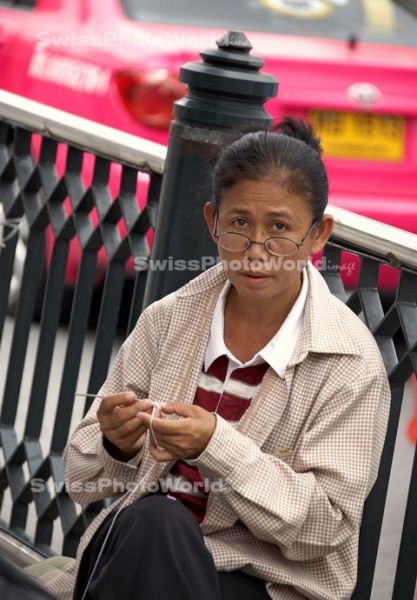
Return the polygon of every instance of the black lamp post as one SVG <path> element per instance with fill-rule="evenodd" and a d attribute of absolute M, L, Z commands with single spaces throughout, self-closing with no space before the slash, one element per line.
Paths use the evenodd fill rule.
<path fill-rule="evenodd" d="M 186 96 L 175 102 L 174 109 L 175 120 L 171 123 L 170 134 L 152 251 L 151 260 L 166 260 L 167 268 L 157 270 L 149 269 L 144 298 L 144 307 L 182 286 L 207 267 L 210 257 L 215 260 L 217 250 L 209 235 L 202 214 L 203 205 L 211 196 L 211 173 L 214 159 L 222 148 L 234 139 L 237 128 L 253 126 L 272 127 L 272 117 L 263 108 L 265 101 L 277 93 L 278 82 L 272 75 L 259 71 L 264 63 L 262 59 L 250 54 L 252 46 L 244 33 L 229 31 L 216 41 L 218 48 L 201 51 L 202 62 L 188 62 L 181 67 L 179 79 L 189 87 Z M 188 268 L 191 260 L 198 261 L 198 267 L 193 269 Z"/>

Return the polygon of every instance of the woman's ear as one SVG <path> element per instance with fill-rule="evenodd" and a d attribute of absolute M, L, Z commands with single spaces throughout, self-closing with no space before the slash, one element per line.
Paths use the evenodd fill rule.
<path fill-rule="evenodd" d="M 330 237 L 332 232 L 334 223 L 334 219 L 332 215 L 328 214 L 324 214 L 319 223 L 313 230 L 312 243 L 312 248 L 311 253 L 313 254 L 317 253 L 322 250 L 326 243 Z"/>
<path fill-rule="evenodd" d="M 218 242 L 214 236 L 215 223 L 216 207 L 213 202 L 208 201 L 204 204 L 203 211 L 204 217 L 210 232 L 213 241 Z"/>

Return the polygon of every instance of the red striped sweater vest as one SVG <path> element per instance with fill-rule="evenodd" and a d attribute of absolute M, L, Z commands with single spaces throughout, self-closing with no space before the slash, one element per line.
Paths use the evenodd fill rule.
<path fill-rule="evenodd" d="M 206 373 L 203 366 L 193 403 L 202 407 L 211 412 L 215 412 L 233 425 L 237 423 L 244 414 L 263 379 L 269 365 L 265 362 L 245 367 L 237 367 L 231 373 L 228 380 L 224 386 L 228 365 L 228 359 L 225 354 L 214 360 Z M 196 466 L 188 464 L 186 460 L 178 460 L 173 466 L 160 486 L 158 493 L 173 496 L 181 501 L 194 515 L 199 523 L 204 519 L 209 490 L 207 482 L 203 481 Z"/>

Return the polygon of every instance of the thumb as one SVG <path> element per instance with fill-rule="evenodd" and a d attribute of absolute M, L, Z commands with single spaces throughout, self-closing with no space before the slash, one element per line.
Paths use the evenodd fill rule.
<path fill-rule="evenodd" d="M 146 412 L 142 411 L 137 413 L 136 412 L 136 416 L 139 421 L 144 425 L 148 427 L 152 417 L 152 415 Z"/>
<path fill-rule="evenodd" d="M 194 409 L 196 408 L 191 405 L 189 405 L 179 402 L 175 402 L 170 404 L 161 406 L 161 411 L 168 414 L 175 414 L 179 416 L 186 417 L 192 417 L 195 413 Z"/>
<path fill-rule="evenodd" d="M 139 411 L 136 413 L 136 417 L 143 423 L 148 426 L 152 418 L 161 418 L 161 412 L 159 408 L 158 407 L 151 404 L 151 406 L 149 410 L 145 412 L 146 411 Z"/>

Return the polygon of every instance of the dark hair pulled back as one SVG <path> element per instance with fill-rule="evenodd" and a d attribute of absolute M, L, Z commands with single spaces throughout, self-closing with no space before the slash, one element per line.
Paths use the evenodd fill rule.
<path fill-rule="evenodd" d="M 304 198 L 310 206 L 314 220 L 319 221 L 323 215 L 328 199 L 328 180 L 326 170 L 321 157 L 322 150 L 319 139 L 315 134 L 312 125 L 301 119 L 286 117 L 271 129 L 250 129 L 240 130 L 240 136 L 222 150 L 214 166 L 212 177 L 212 202 L 218 206 L 225 191 L 240 181 L 246 179 L 254 180 L 273 179 L 285 186 L 290 193 Z"/>

